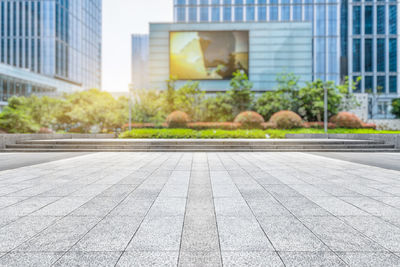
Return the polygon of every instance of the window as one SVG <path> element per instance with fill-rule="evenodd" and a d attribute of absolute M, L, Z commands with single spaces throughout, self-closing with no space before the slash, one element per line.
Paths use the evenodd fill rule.
<path fill-rule="evenodd" d="M 253 6 L 248 6 L 246 9 L 246 21 L 254 21 L 255 19 L 255 7 Z"/>
<path fill-rule="evenodd" d="M 220 4 L 220 0 L 212 0 L 212 5 L 219 5 Z"/>
<path fill-rule="evenodd" d="M 293 21 L 301 21 L 302 19 L 302 9 L 301 5 L 294 5 L 293 8 Z"/>
<path fill-rule="evenodd" d="M 319 73 L 325 73 L 325 51 L 325 38 L 316 38 L 316 51 L 317 55 L 316 72 Z"/>
<path fill-rule="evenodd" d="M 328 38 L 328 62 L 328 73 L 338 73 L 339 71 L 338 62 L 338 58 L 337 39 L 335 38 Z"/>
<path fill-rule="evenodd" d="M 360 58 L 361 50 L 361 44 L 360 39 L 354 39 L 353 42 L 353 72 L 361 72 L 361 56 Z"/>
<path fill-rule="evenodd" d="M 204 22 L 204 21 L 208 21 L 208 7 L 201 7 L 200 10 L 200 20 Z"/>
<path fill-rule="evenodd" d="M 397 6 L 392 5 L 390 6 L 389 7 L 389 33 L 392 34 L 397 34 Z"/>
<path fill-rule="evenodd" d="M 235 7 L 235 21 L 243 21 L 243 7 Z"/>
<path fill-rule="evenodd" d="M 185 13 L 185 8 L 181 7 L 178 7 L 177 10 L 177 20 L 178 22 L 182 22 L 185 21 L 186 14 Z"/>
<path fill-rule="evenodd" d="M 353 33 L 354 35 L 358 35 L 361 34 L 361 7 L 359 6 L 353 6 Z"/>
<path fill-rule="evenodd" d="M 365 76 L 365 92 L 368 93 L 372 93 L 373 91 L 373 76 Z"/>
<path fill-rule="evenodd" d="M 277 21 L 278 19 L 278 7 L 276 6 L 270 6 L 270 20 L 273 21 Z"/>
<path fill-rule="evenodd" d="M 397 39 L 390 39 L 389 42 L 389 71 L 392 72 L 397 72 Z"/>
<path fill-rule="evenodd" d="M 220 21 L 220 8 L 218 7 L 212 7 L 212 21 L 216 22 L 219 21 Z"/>
<path fill-rule="evenodd" d="M 377 71 L 380 72 L 385 72 L 385 39 L 377 39 Z"/>
<path fill-rule="evenodd" d="M 177 4 L 180 5 L 185 5 L 185 3 L 186 5 L 185 0 L 177 0 Z"/>
<path fill-rule="evenodd" d="M 259 6 L 258 9 L 258 20 L 261 21 L 266 21 L 266 7 Z"/>
<path fill-rule="evenodd" d="M 313 21 L 313 6 L 311 5 L 307 5 L 303 8 L 305 8 L 305 20 L 308 21 Z"/>
<path fill-rule="evenodd" d="M 365 72 L 372 72 L 373 70 L 373 44 L 372 39 L 365 39 Z"/>
<path fill-rule="evenodd" d="M 385 34 L 385 6 L 377 6 L 377 34 Z"/>
<path fill-rule="evenodd" d="M 189 10 L 189 21 L 192 22 L 196 22 L 197 20 L 197 8 L 193 7 L 190 7 Z"/>
<path fill-rule="evenodd" d="M 232 12 L 230 7 L 224 7 L 223 12 L 223 17 L 224 21 L 231 21 L 232 19 Z"/>
<path fill-rule="evenodd" d="M 389 79 L 389 93 L 393 93 L 396 94 L 397 92 L 397 76 L 390 76 Z"/>
<path fill-rule="evenodd" d="M 328 35 L 333 36 L 338 35 L 337 30 L 337 6 L 333 5 L 329 5 L 331 6 L 328 6 Z"/>
<path fill-rule="evenodd" d="M 282 6 L 281 7 L 281 21 L 289 21 L 290 19 L 290 6 L 288 5 L 284 5 Z"/>
<path fill-rule="evenodd" d="M 316 34 L 319 36 L 324 36 L 325 34 L 325 6 L 323 5 L 319 5 L 317 6 L 316 23 L 317 23 L 316 28 Z"/>
<path fill-rule="evenodd" d="M 365 34 L 372 34 L 373 32 L 373 11 L 372 6 L 365 6 Z"/>
<path fill-rule="evenodd" d="M 386 91 L 386 76 L 378 76 L 377 79 L 377 92 L 380 93 L 385 93 Z"/>

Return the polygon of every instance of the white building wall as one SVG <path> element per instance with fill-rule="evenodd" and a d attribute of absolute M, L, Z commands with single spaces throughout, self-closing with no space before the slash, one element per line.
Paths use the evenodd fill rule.
<path fill-rule="evenodd" d="M 149 76 L 149 84 L 151 88 L 158 89 L 166 89 L 166 82 L 169 78 L 169 32 L 174 31 L 249 31 L 249 78 L 254 84 L 253 91 L 262 91 L 273 90 L 276 85 L 276 81 L 277 75 L 283 72 L 291 72 L 300 77 L 300 82 L 312 81 L 312 24 L 308 22 L 272 22 L 264 23 L 258 22 L 256 23 L 203 23 L 150 24 L 150 31 Z M 225 80 L 208 80 L 206 81 L 200 81 L 200 86 L 203 90 L 210 91 L 226 91 L 229 87 L 229 81 Z M 182 85 L 188 81 L 178 81 L 177 86 Z"/>

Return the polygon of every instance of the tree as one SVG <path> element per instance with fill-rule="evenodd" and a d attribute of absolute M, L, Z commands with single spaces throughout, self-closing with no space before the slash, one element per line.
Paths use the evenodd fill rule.
<path fill-rule="evenodd" d="M 222 94 L 220 93 L 215 97 L 206 98 L 204 101 L 205 112 L 203 118 L 204 121 L 217 122 L 223 122 L 232 121 L 234 118 L 233 112 L 233 108 L 230 97 L 226 94 Z"/>
<path fill-rule="evenodd" d="M 175 101 L 176 82 L 176 80 L 174 77 L 170 77 L 170 79 L 166 81 L 167 85 L 167 89 L 165 93 L 165 110 L 168 114 L 174 111 Z"/>
<path fill-rule="evenodd" d="M 175 92 L 174 103 L 174 110 L 182 111 L 189 115 L 190 119 L 196 121 L 200 121 L 202 117 L 205 92 L 199 88 L 199 82 L 189 82 Z"/>
<path fill-rule="evenodd" d="M 361 77 L 358 77 L 355 82 L 352 81 L 350 82 L 348 77 L 346 77 L 344 83 L 342 84 L 337 85 L 337 88 L 339 92 L 343 97 L 340 108 L 341 111 L 349 111 L 359 106 L 360 105 L 357 100 L 355 96 L 355 95 L 351 92 L 356 90 L 358 85 L 361 81 Z"/>
<path fill-rule="evenodd" d="M 251 109 L 254 97 L 254 93 L 252 91 L 253 84 L 248 80 L 248 77 L 245 72 L 241 70 L 237 70 L 233 75 L 230 85 L 231 89 L 227 93 L 230 99 L 233 110 L 233 115 L 234 117 L 241 112 Z"/>
<path fill-rule="evenodd" d="M 392 102 L 392 114 L 396 116 L 396 118 L 400 118 L 400 98 L 396 98 L 398 99 L 393 99 Z"/>
<path fill-rule="evenodd" d="M 273 114 L 282 110 L 289 110 L 297 112 L 299 105 L 298 100 L 297 102 L 299 88 L 298 84 L 299 78 L 292 73 L 286 74 L 287 73 L 282 73 L 277 76 L 277 85 L 275 91 L 271 91 L 265 92 L 262 96 L 257 99 L 255 106 L 255 110 L 262 115 L 267 122 Z"/>
<path fill-rule="evenodd" d="M 299 92 L 298 99 L 300 106 L 298 113 L 302 116 L 304 120 L 309 121 L 322 121 L 324 112 L 324 90 L 326 87 L 328 94 L 328 116 L 330 117 L 337 114 L 340 110 L 341 104 L 343 97 L 336 86 L 334 82 L 330 81 L 325 82 L 319 79 L 315 81 L 307 83 Z"/>
<path fill-rule="evenodd" d="M 24 97 L 13 97 L 9 99 L 8 104 L 4 109 L 2 113 L 0 113 L 0 128 L 5 130 L 11 133 L 33 133 L 38 131 L 40 127 L 34 121 L 30 115 L 26 104 L 28 100 Z"/>
<path fill-rule="evenodd" d="M 163 123 L 167 115 L 164 110 L 165 106 L 164 99 L 164 95 L 160 91 L 154 90 L 140 90 L 135 93 L 134 105 L 133 105 L 132 118 L 134 122 L 147 123 Z"/>

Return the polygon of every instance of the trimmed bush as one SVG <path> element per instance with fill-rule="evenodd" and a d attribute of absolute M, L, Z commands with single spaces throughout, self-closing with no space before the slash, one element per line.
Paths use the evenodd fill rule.
<path fill-rule="evenodd" d="M 355 129 L 364 127 L 363 126 L 363 122 L 354 114 L 347 112 L 341 112 L 331 118 L 330 121 L 331 122 L 336 124 L 338 126 L 336 127 L 344 128 Z"/>
<path fill-rule="evenodd" d="M 373 123 L 362 123 L 362 128 L 365 129 L 376 129 L 377 127 L 377 125 Z"/>
<path fill-rule="evenodd" d="M 303 125 L 304 128 L 323 129 L 324 129 L 324 122 L 305 122 Z M 336 124 L 329 122 L 328 125 L 328 129 L 334 129 L 336 128 Z"/>
<path fill-rule="evenodd" d="M 259 128 L 263 127 L 260 125 L 265 122 L 263 117 L 259 114 L 257 112 L 251 111 L 244 111 L 246 112 L 241 112 L 241 113 L 237 115 L 234 121 L 235 123 L 239 123 L 243 126 L 241 127 L 248 129 Z"/>
<path fill-rule="evenodd" d="M 41 128 L 40 129 L 38 133 L 41 134 L 53 134 L 54 132 L 54 131 L 48 128 L 43 127 Z"/>
<path fill-rule="evenodd" d="M 274 123 L 269 122 L 265 122 L 261 124 L 261 127 L 266 130 L 269 129 L 277 129 L 277 125 Z"/>
<path fill-rule="evenodd" d="M 280 129 L 288 129 L 299 128 L 303 126 L 303 122 L 300 116 L 297 114 L 291 111 L 281 111 L 276 113 L 271 117 L 269 122 L 274 124 Z"/>
<path fill-rule="evenodd" d="M 168 115 L 168 116 L 166 120 L 167 126 L 170 128 L 186 128 L 186 127 L 190 120 L 188 115 L 184 112 L 180 111 L 175 111 Z"/>

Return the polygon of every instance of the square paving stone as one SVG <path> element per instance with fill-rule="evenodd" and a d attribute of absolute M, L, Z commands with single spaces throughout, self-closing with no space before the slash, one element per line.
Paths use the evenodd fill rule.
<path fill-rule="evenodd" d="M 0 258 L 0 266 L 15 267 L 22 267 L 20 266 L 29 267 L 27 266 L 36 267 L 42 266 L 44 267 L 51 266 L 62 254 L 62 252 L 55 253 L 47 252 L 11 252 Z"/>
<path fill-rule="evenodd" d="M 218 250 L 218 252 L 214 252 L 206 251 L 208 252 L 200 251 L 191 251 L 189 252 L 185 251 L 181 251 L 180 253 L 179 262 L 178 266 L 195 266 L 216 267 L 220 266 L 222 267 L 221 254 Z"/>
<path fill-rule="evenodd" d="M 284 266 L 280 258 L 276 252 L 266 251 L 238 251 L 234 252 L 226 251 L 221 252 L 224 266 L 235 266 L 239 267 L 246 266 L 269 266 L 273 267 L 278 266 Z"/>
<path fill-rule="evenodd" d="M 177 251 L 166 251 L 168 252 L 160 251 L 134 251 L 130 252 L 124 252 L 116 266 L 156 266 L 168 267 L 177 266 L 178 262 L 179 252 Z"/>
<path fill-rule="evenodd" d="M 79 252 L 69 251 L 58 260 L 53 266 L 105 266 L 103 267 L 111 266 L 115 266 L 118 260 L 122 253 L 123 252 Z"/>
<path fill-rule="evenodd" d="M 281 251 L 304 251 L 302 252 L 311 251 L 309 252 L 318 251 L 327 251 L 330 249 L 320 240 L 294 216 L 288 217 L 277 217 L 279 216 L 267 217 L 263 216 L 257 218 L 261 226 L 276 250 Z"/>
<path fill-rule="evenodd" d="M 69 216 L 63 218 L 34 237 L 17 248 L 15 249 L 18 251 L 28 251 L 35 252 L 33 251 L 50 252 L 67 251 L 77 242 L 94 226 L 99 222 L 99 218 L 95 217 L 75 217 Z"/>
<path fill-rule="evenodd" d="M 400 266 L 400 257 L 390 253 L 368 252 L 338 252 L 338 254 L 348 265 L 353 266 L 363 266 L 367 267 L 368 266 L 372 267 L 381 266 Z"/>
<path fill-rule="evenodd" d="M 338 257 L 335 253 L 331 252 L 286 252 L 278 252 L 287 267 L 308 266 L 347 266 L 345 262 L 342 261 L 340 257 Z"/>

